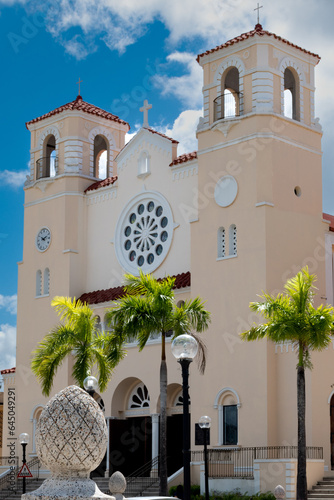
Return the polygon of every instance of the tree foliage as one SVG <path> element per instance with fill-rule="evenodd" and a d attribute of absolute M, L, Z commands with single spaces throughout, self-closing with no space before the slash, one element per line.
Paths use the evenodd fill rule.
<path fill-rule="evenodd" d="M 100 392 L 105 390 L 110 379 L 114 368 L 123 357 L 125 353 L 122 345 L 111 336 L 107 336 L 99 330 L 93 310 L 87 305 L 78 300 L 65 297 L 55 297 L 51 304 L 59 315 L 61 323 L 53 328 L 38 345 L 33 354 L 31 366 L 41 385 L 43 394 L 49 396 L 58 369 L 68 356 L 73 356 L 74 360 L 72 375 L 75 381 L 82 387 L 84 379 L 93 372 L 97 374 Z"/>
<path fill-rule="evenodd" d="M 250 303 L 250 308 L 261 315 L 268 321 L 259 325 L 255 325 L 249 330 L 241 334 L 242 339 L 250 341 L 267 337 L 274 342 L 280 342 L 291 341 L 298 351 L 298 365 L 307 368 L 312 368 L 310 352 L 314 350 L 323 350 L 330 344 L 333 327 L 333 317 L 334 311 L 333 307 L 326 305 L 321 305 L 316 309 L 313 304 L 316 290 L 314 283 L 316 276 L 309 274 L 307 266 L 294 277 L 288 280 L 284 286 L 285 292 L 274 296 L 264 292 L 260 297 L 263 301 Z"/>
<path fill-rule="evenodd" d="M 274 342 L 292 342 L 298 355 L 297 372 L 297 406 L 298 440 L 297 491 L 297 500 L 307 500 L 306 459 L 306 427 L 305 422 L 306 408 L 305 385 L 305 368 L 312 368 L 311 357 L 311 352 L 324 350 L 331 341 L 331 335 L 333 331 L 333 319 L 334 311 L 333 307 L 326 305 L 321 305 L 315 309 L 314 304 L 314 298 L 316 290 L 314 283 L 316 276 L 309 273 L 306 266 L 294 277 L 288 280 L 284 286 L 285 292 L 276 296 L 265 293 L 260 297 L 263 301 L 257 302 L 252 302 L 250 306 L 252 310 L 259 313 L 265 318 L 266 322 L 259 325 L 255 325 L 249 330 L 240 334 L 244 340 L 251 341 L 266 338 Z"/>

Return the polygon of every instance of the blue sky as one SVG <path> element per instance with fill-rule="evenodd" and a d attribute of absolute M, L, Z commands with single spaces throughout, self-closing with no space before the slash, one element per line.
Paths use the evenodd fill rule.
<path fill-rule="evenodd" d="M 168 0 L 55 0 L 51 2 L 35 0 L 0 0 L 0 60 L 2 75 L 0 86 L 2 98 L 1 115 L 0 205 L 1 209 L 0 236 L 0 369 L 9 368 L 15 365 L 17 264 L 22 258 L 24 183 L 29 161 L 30 135 L 24 123 L 76 98 L 78 92 L 77 79 L 82 78 L 81 93 L 84 100 L 116 114 L 130 123 L 132 134 L 142 124 L 142 114 L 138 111 L 145 98 L 154 105 L 149 114 L 149 125 L 180 141 L 179 153 L 196 150 L 195 130 L 201 111 L 202 70 L 195 60 L 196 54 L 219 44 L 243 32 L 253 29 L 256 22 L 255 1 L 243 0 Z M 263 27 L 321 56 L 322 60 L 317 67 L 316 80 L 317 91 L 316 112 L 324 129 L 323 156 L 324 211 L 334 213 L 332 190 L 334 179 L 334 130 L 332 124 L 334 105 L 332 90 L 334 75 L 333 27 L 334 5 L 333 0 L 263 0 L 259 18 Z"/>

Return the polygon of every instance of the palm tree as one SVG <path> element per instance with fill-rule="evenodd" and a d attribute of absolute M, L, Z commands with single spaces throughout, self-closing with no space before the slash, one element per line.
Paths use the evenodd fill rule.
<path fill-rule="evenodd" d="M 297 374 L 297 404 L 298 426 L 298 459 L 297 482 L 297 500 L 307 500 L 306 459 L 305 400 L 305 368 L 312 368 L 310 352 L 315 350 L 320 351 L 324 349 L 330 344 L 333 327 L 333 320 L 334 308 L 322 305 L 316 308 L 312 305 L 316 289 L 313 283 L 316 279 L 316 275 L 310 275 L 307 266 L 294 277 L 285 283 L 285 293 L 274 296 L 265 293 L 260 297 L 264 301 L 251 303 L 250 307 L 253 311 L 261 313 L 268 322 L 257 326 L 241 334 L 243 339 L 250 341 L 267 338 L 275 342 L 291 341 L 295 347 L 298 355 Z"/>
<path fill-rule="evenodd" d="M 129 274 L 125 275 L 125 294 L 106 315 L 111 327 L 115 331 L 115 336 L 121 343 L 137 339 L 140 351 L 144 348 L 152 334 L 160 332 L 161 336 L 160 394 L 160 495 L 167 496 L 167 438 L 166 434 L 167 420 L 166 412 L 167 402 L 166 334 L 173 330 L 173 338 L 192 331 L 201 332 L 207 329 L 210 319 L 210 313 L 204 309 L 203 304 L 199 298 L 187 301 L 178 307 L 176 306 L 173 288 L 175 279 L 170 277 L 160 280 L 141 272 L 138 277 Z M 198 360 L 201 372 L 205 371 L 205 346 L 196 333 L 191 333 L 199 343 L 199 356 Z"/>
<path fill-rule="evenodd" d="M 33 352 L 31 367 L 41 384 L 43 394 L 49 396 L 56 372 L 67 356 L 73 355 L 75 360 L 72 375 L 77 384 L 82 387 L 85 378 L 95 369 L 99 377 L 98 381 L 100 391 L 104 391 L 111 377 L 113 369 L 124 355 L 124 351 L 120 345 L 113 341 L 112 336 L 106 336 L 98 330 L 97 320 L 92 309 L 87 305 L 78 300 L 65 297 L 55 297 L 51 303 L 64 323 L 59 324 L 48 333 Z"/>

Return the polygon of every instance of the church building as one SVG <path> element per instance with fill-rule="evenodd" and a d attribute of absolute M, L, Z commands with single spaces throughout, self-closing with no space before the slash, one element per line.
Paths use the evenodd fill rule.
<path fill-rule="evenodd" d="M 289 498 L 295 498 L 296 480 L 297 413 L 296 352 L 291 344 L 278 345 L 266 340 L 248 343 L 241 340 L 239 334 L 260 319 L 248 307 L 262 292 L 279 293 L 286 281 L 306 265 L 318 276 L 316 304 L 333 303 L 333 272 L 334 218 L 322 213 L 322 131 L 314 109 L 315 92 L 314 71 L 321 57 L 257 25 L 253 29 L 197 56 L 197 60 L 203 70 L 203 115 L 197 127 L 198 151 L 178 156 L 178 142 L 149 127 L 149 103 L 143 102 L 144 127 L 125 145 L 129 124 L 121 118 L 84 101 L 79 94 L 75 100 L 26 123 L 31 136 L 30 174 L 25 184 L 23 261 L 18 266 L 17 369 L 3 372 L 5 387 L 2 455 L 7 455 L 6 445 L 10 432 L 7 415 L 10 410 L 8 391 L 14 391 L 16 404 L 15 437 L 25 431 L 31 436 L 27 450 L 29 459 L 35 456 L 35 428 L 46 401 L 30 368 L 31 353 L 44 336 L 59 322 L 50 304 L 54 296 L 76 297 L 90 304 L 102 328 L 106 329 L 105 314 L 122 292 L 123 273 L 138 274 L 140 269 L 157 277 L 174 276 L 176 303 L 200 296 L 213 319 L 203 337 L 207 347 L 207 369 L 201 376 L 195 362 L 190 365 L 192 482 L 203 480 L 202 446 L 195 445 L 195 425 L 203 414 L 211 417 L 210 447 L 228 468 L 223 485 L 212 476 L 209 488 L 224 491 L 237 487 L 248 492 L 266 491 L 282 483 Z M 136 343 L 127 345 L 127 357 L 118 365 L 106 391 L 96 396 L 104 404 L 110 440 L 104 474 L 120 470 L 126 475 L 158 456 L 160 339 L 158 333 L 140 353 Z M 312 354 L 313 370 L 306 375 L 308 470 L 309 488 L 325 475 L 334 473 L 334 405 L 333 344 L 326 351 Z M 167 343 L 168 390 L 167 395 L 169 477 L 182 467 L 182 372 Z M 70 359 L 58 372 L 51 395 L 72 383 Z M 252 454 L 246 465 L 240 460 L 245 452 Z"/>

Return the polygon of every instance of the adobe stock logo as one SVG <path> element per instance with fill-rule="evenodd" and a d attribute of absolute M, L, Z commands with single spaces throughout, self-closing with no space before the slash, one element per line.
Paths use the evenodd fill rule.
<path fill-rule="evenodd" d="M 21 19 L 22 25 L 19 33 L 10 32 L 6 35 L 15 53 L 18 54 L 22 44 L 25 45 L 38 34 L 40 29 L 45 25 L 43 16 L 39 13 L 35 13 L 34 15 L 29 18 L 24 15 Z"/>

